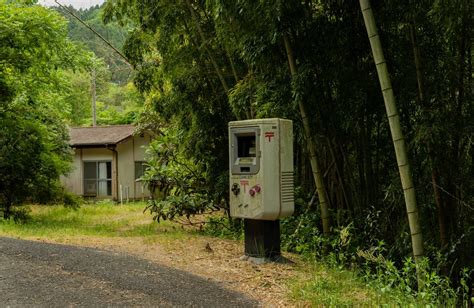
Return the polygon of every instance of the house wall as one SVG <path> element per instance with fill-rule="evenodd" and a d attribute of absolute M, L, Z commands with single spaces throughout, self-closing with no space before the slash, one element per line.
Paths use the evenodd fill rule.
<path fill-rule="evenodd" d="M 146 134 L 142 137 L 138 136 L 134 136 L 134 160 L 137 161 L 145 161 L 146 151 L 146 149 L 151 141 L 151 136 Z M 142 199 L 146 198 L 150 196 L 150 193 L 148 189 L 140 182 L 135 182 L 135 194 L 136 198 L 142 198 Z"/>
<path fill-rule="evenodd" d="M 83 149 L 74 149 L 73 164 L 73 171 L 66 176 L 62 176 L 60 180 L 65 189 L 70 192 L 82 196 L 84 193 L 83 170 L 83 161 L 113 161 L 113 151 L 103 148 L 85 148 Z"/>
<path fill-rule="evenodd" d="M 114 152 L 105 148 L 93 148 L 75 149 L 73 160 L 73 169 L 71 173 L 66 176 L 61 176 L 61 181 L 66 190 L 75 194 L 82 196 L 84 192 L 83 175 L 83 161 L 112 161 L 112 180 L 113 182 L 112 197 L 120 200 L 120 187 L 122 187 L 122 198 L 126 201 L 126 193 L 128 189 L 129 199 L 140 199 L 149 197 L 149 191 L 145 188 L 142 189 L 142 184 L 135 181 L 135 161 L 145 161 L 145 147 L 150 143 L 150 136 L 145 134 L 143 137 L 137 136 L 133 136 L 118 144 L 116 148 L 117 154 L 117 164 L 115 165 L 113 158 Z M 115 172 L 117 172 L 117 183 L 115 183 Z"/>
<path fill-rule="evenodd" d="M 150 138 L 147 134 L 142 137 L 138 136 L 134 136 L 117 145 L 118 159 L 118 188 L 120 192 L 120 184 L 122 188 L 122 196 L 125 200 L 127 192 L 130 199 L 141 199 L 149 196 L 149 192 L 144 187 L 142 190 L 142 183 L 136 182 L 135 175 L 135 162 L 141 161 L 145 161 L 145 147 L 150 143 Z"/>
<path fill-rule="evenodd" d="M 68 175 L 60 177 L 60 181 L 65 189 L 70 192 L 77 195 L 83 195 L 82 173 L 82 169 L 81 150 L 75 149 L 74 153 L 72 165 L 72 171 Z"/>
<path fill-rule="evenodd" d="M 112 161 L 113 157 L 113 153 L 111 150 L 104 148 L 85 148 L 80 150 L 82 150 L 82 161 Z"/>

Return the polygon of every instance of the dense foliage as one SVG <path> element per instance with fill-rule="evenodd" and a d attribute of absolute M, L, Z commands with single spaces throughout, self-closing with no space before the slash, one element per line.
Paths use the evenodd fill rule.
<path fill-rule="evenodd" d="M 196 162 L 206 176 L 205 187 L 220 197 L 215 204 L 226 203 L 227 148 L 226 124 L 229 120 L 265 117 L 284 117 L 294 120 L 296 136 L 296 176 L 301 194 L 297 215 L 285 222 L 290 238 L 311 246 L 320 224 L 319 213 L 306 205 L 314 190 L 304 133 L 297 103 L 302 102 L 308 113 L 327 192 L 334 231 L 350 225 L 355 235 L 350 245 L 363 251 L 384 242 L 384 255 L 400 264 L 410 253 L 410 241 L 401 187 L 381 94 L 358 2 L 351 1 L 279 1 L 275 2 L 193 1 L 109 1 L 105 4 L 104 17 L 105 22 L 117 21 L 131 28 L 124 46 L 126 55 L 137 71 L 135 84 L 149 99 L 148 107 L 158 118 L 180 130 L 175 137 L 179 152 Z M 473 38 L 472 1 L 427 0 L 416 2 L 375 1 L 373 5 L 390 69 L 411 159 L 427 256 L 438 261 L 442 273 L 458 281 L 461 268 L 473 268 L 473 260 L 466 252 L 474 250 L 473 205 L 474 199 L 473 124 L 472 54 Z M 297 75 L 290 75 L 285 37 L 292 49 L 298 70 Z M 297 241 L 288 247 L 298 247 Z"/>
<path fill-rule="evenodd" d="M 89 93 L 95 83 L 100 124 L 138 123 L 140 128 L 154 131 L 158 137 L 150 149 L 150 168 L 145 177 L 151 188 L 161 190 L 161 202 L 152 201 L 149 208 L 158 219 L 188 216 L 221 208 L 228 209 L 228 155 L 227 124 L 229 120 L 270 117 L 292 118 L 295 128 L 296 214 L 282 222 L 284 244 L 290 250 L 314 254 L 344 265 L 358 264 L 381 279 L 385 279 L 381 272 L 407 271 L 397 278 L 398 284 L 414 290 L 410 237 L 402 190 L 382 96 L 358 1 L 313 0 L 272 2 L 213 0 L 107 1 L 104 7 L 73 11 L 123 51 L 134 70 L 134 85 L 128 83 L 129 68 L 96 37 L 63 11 L 70 21 L 68 31 L 64 19 L 44 8 L 0 2 L 0 106 L 1 206 L 22 202 L 10 196 L 28 197 L 35 189 L 51 185 L 48 181 L 66 170 L 63 125 L 59 118 L 77 126 L 90 123 Z M 468 0 L 429 0 L 401 2 L 385 0 L 372 2 L 392 81 L 411 162 L 426 254 L 431 265 L 426 267 L 426 282 L 441 276 L 447 277 L 466 294 L 472 291 L 474 238 L 474 166 L 473 153 L 474 115 L 472 51 L 474 37 L 473 4 Z M 324 230 L 319 209 L 324 204 L 315 192 L 310 150 L 318 157 L 330 215 L 330 235 Z M 87 72 L 70 71 L 82 65 L 78 49 L 66 37 L 66 30 L 73 40 L 81 41 L 97 55 Z M 309 125 L 303 125 L 301 110 L 306 109 Z M 101 25 L 100 17 L 109 25 Z"/>
<path fill-rule="evenodd" d="M 5 218 L 10 218 L 12 206 L 21 204 L 27 199 L 39 202 L 46 202 L 57 197 L 61 192 L 59 176 L 69 171 L 70 150 L 67 144 L 67 133 L 65 124 L 62 120 L 70 115 L 71 109 L 65 100 L 70 84 L 65 71 L 87 66 L 89 56 L 67 39 L 66 21 L 53 11 L 37 6 L 28 6 L 0 1 L 0 208 Z"/>
<path fill-rule="evenodd" d="M 148 169 L 142 179 L 147 183 L 152 195 L 160 198 L 152 198 L 149 202 L 146 208 L 153 214 L 156 221 L 165 220 L 175 220 L 181 218 L 186 218 L 188 223 L 192 223 L 190 217 L 197 214 L 208 214 L 219 210 L 226 205 L 220 204 L 223 200 L 210 191 L 204 168 L 199 161 L 184 156 L 176 142 L 176 130 L 172 128 L 166 130 L 166 133 L 160 134 L 148 148 L 147 153 L 150 158 L 147 164 Z"/>

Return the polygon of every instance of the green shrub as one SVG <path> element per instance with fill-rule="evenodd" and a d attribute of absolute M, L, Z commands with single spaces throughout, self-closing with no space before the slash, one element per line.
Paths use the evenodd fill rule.
<path fill-rule="evenodd" d="M 185 217 L 188 219 L 192 216 L 217 212 L 226 207 L 225 196 L 220 192 L 213 189 L 211 183 L 222 185 L 220 178 L 211 178 L 208 173 L 207 167 L 204 162 L 189 158 L 180 148 L 179 138 L 177 136 L 178 132 L 170 129 L 155 139 L 149 146 L 147 150 L 147 169 L 141 179 L 146 185 L 150 191 L 152 197 L 147 203 L 145 211 L 149 211 L 157 222 L 164 220 L 173 220 L 180 217 Z"/>
<path fill-rule="evenodd" d="M 63 191 L 62 198 L 62 202 L 64 206 L 64 207 L 69 208 L 75 209 L 79 209 L 81 204 L 82 204 L 82 198 L 72 193 L 65 191 Z"/>
<path fill-rule="evenodd" d="M 31 210 L 27 207 L 14 207 L 11 213 L 11 216 L 16 224 L 23 224 L 28 222 L 31 218 L 30 214 Z"/>
<path fill-rule="evenodd" d="M 407 299 L 418 304 L 426 305 L 449 306 L 455 306 L 458 296 L 458 290 L 453 289 L 448 278 L 440 276 L 432 266 L 427 258 L 422 258 L 416 265 L 411 257 L 406 257 L 399 269 L 393 261 L 385 259 L 381 253 L 381 249 L 371 249 L 364 251 L 358 251 L 358 256 L 367 262 L 360 268 L 363 272 L 363 276 L 367 283 L 381 292 L 396 300 L 398 299 L 400 304 L 404 304 Z M 421 287 L 417 288 L 417 281 L 421 281 Z"/>

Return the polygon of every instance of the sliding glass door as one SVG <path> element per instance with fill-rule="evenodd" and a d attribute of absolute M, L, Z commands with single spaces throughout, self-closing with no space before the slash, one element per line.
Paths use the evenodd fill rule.
<path fill-rule="evenodd" d="M 107 197 L 112 195 L 112 174 L 111 165 L 112 165 L 110 161 L 88 161 L 84 163 L 84 196 L 97 197 Z"/>

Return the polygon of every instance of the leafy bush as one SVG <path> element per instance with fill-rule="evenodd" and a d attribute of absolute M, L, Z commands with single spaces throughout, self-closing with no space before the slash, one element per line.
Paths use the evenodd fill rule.
<path fill-rule="evenodd" d="M 62 197 L 62 202 L 64 206 L 64 207 L 69 208 L 75 209 L 79 209 L 82 202 L 82 198 L 74 194 L 67 191 L 64 191 Z"/>
<path fill-rule="evenodd" d="M 361 230 L 357 229 L 353 223 L 333 229 L 331 236 L 323 236 L 314 225 L 320 222 L 319 212 L 313 209 L 306 201 L 298 187 L 295 192 L 296 208 L 295 215 L 281 220 L 282 232 L 281 237 L 282 245 L 286 250 L 300 253 L 307 257 L 321 261 L 335 269 L 340 270 L 347 268 L 356 269 L 367 284 L 381 292 L 383 296 L 388 297 L 402 305 L 409 304 L 453 306 L 460 303 L 466 305 L 468 301 L 469 287 L 471 271 L 464 268 L 459 286 L 455 287 L 451 284 L 449 278 L 439 274 L 441 269 L 447 262 L 446 256 L 440 253 L 434 255 L 430 263 L 427 257 L 418 264 L 418 278 L 415 264 L 412 258 L 408 257 L 398 264 L 388 258 L 393 252 L 384 241 L 378 239 L 374 236 L 369 243 L 361 243 L 356 235 L 367 230 L 363 224 Z M 376 223 L 377 215 L 368 217 L 364 221 L 371 224 Z M 419 278 L 423 285 L 422 289 L 417 289 L 417 282 Z"/>
<path fill-rule="evenodd" d="M 325 244 L 326 240 L 322 235 L 318 229 L 314 227 L 314 223 L 318 221 L 320 214 L 313 211 L 314 212 L 309 212 L 303 215 L 286 218 L 281 221 L 281 235 L 282 245 L 286 250 L 304 254 L 313 254 L 316 256 L 322 256 L 322 250 Z"/>
<path fill-rule="evenodd" d="M 319 230 L 315 225 L 319 225 L 320 219 L 320 212 L 314 209 L 311 204 L 308 204 L 309 198 L 307 198 L 300 187 L 295 187 L 295 213 L 291 216 L 281 220 L 281 239 L 283 248 L 289 251 L 305 254 L 312 253 L 317 256 L 323 244 L 324 240 Z"/>
<path fill-rule="evenodd" d="M 5 214 L 0 216 L 0 221 L 3 219 L 7 220 L 9 219 L 13 219 L 14 224 L 22 224 L 26 223 L 31 219 L 30 214 L 31 210 L 27 207 L 14 207 L 10 208 L 9 216 L 5 218 Z M 6 210 L 0 208 L 0 212 L 2 212 Z"/>
<path fill-rule="evenodd" d="M 424 258 L 416 264 L 411 257 L 406 257 L 400 269 L 395 266 L 394 262 L 387 260 L 375 249 L 370 251 L 359 251 L 358 256 L 364 259 L 369 263 L 375 264 L 375 271 L 372 271 L 370 266 L 365 268 L 364 277 L 368 284 L 393 298 L 408 298 L 415 302 L 425 305 L 455 306 L 457 299 L 459 290 L 453 289 L 448 278 L 440 276 L 432 268 L 428 259 Z M 420 281 L 422 287 L 417 288 L 417 281 Z"/>
<path fill-rule="evenodd" d="M 214 212 L 219 211 L 223 208 L 227 208 L 225 199 L 220 195 L 211 190 L 206 172 L 206 167 L 202 162 L 187 158 L 180 149 L 175 131 L 169 130 L 167 133 L 162 135 L 152 142 L 147 151 L 148 159 L 147 163 L 148 167 L 143 177 L 141 178 L 148 187 L 152 196 L 144 210 L 153 214 L 153 219 L 158 222 L 161 220 L 173 220 L 179 217 L 185 217 L 191 223 L 189 219 L 193 216 L 200 214 L 208 214 Z"/>

